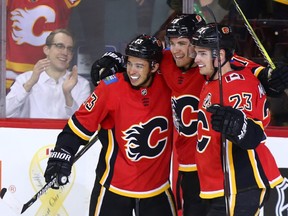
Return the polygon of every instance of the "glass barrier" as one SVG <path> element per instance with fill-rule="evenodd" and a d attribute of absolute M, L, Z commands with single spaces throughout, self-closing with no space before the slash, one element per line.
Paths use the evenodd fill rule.
<path fill-rule="evenodd" d="M 5 75 L 6 68 L 5 64 L 6 54 L 6 10 L 6 0 L 1 0 L 0 7 L 1 14 L 0 23 L 0 118 L 4 118 L 6 117 L 5 110 L 5 103 L 6 89 L 5 85 L 6 73 Z"/>

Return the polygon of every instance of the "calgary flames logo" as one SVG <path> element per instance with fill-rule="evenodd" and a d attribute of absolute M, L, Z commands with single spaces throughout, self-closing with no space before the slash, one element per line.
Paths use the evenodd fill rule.
<path fill-rule="evenodd" d="M 165 148 L 167 144 L 168 134 L 168 123 L 167 119 L 161 117 L 157 117 L 145 123 L 142 123 L 138 125 L 134 125 L 122 133 L 124 134 L 123 139 L 127 141 L 126 148 L 126 154 L 128 158 L 132 161 L 138 161 L 144 158 L 152 159 L 157 157 L 161 155 Z"/>
<path fill-rule="evenodd" d="M 172 97 L 171 99 L 173 115 L 173 119 L 174 125 L 179 134 L 184 136 L 187 137 L 191 137 L 196 135 L 197 128 L 198 110 L 199 99 L 197 97 L 190 95 L 184 95 L 186 96 L 176 97 Z"/>
<path fill-rule="evenodd" d="M 221 29 L 224 35 L 225 34 L 229 34 L 231 32 L 229 27 L 222 27 Z"/>
<path fill-rule="evenodd" d="M 38 7 L 31 9 L 22 9 L 20 8 L 16 9 L 10 13 L 10 18 L 13 22 L 12 28 L 13 26 L 13 28 L 11 33 L 12 37 L 16 44 L 21 45 L 19 44 L 27 43 L 31 45 L 38 46 L 42 46 L 45 42 L 46 38 L 50 33 L 52 31 L 43 31 L 41 34 L 37 35 L 34 34 L 34 26 L 37 21 L 44 18 L 46 23 L 54 23 L 56 18 L 55 11 L 51 8 L 47 6 L 43 5 Z"/>

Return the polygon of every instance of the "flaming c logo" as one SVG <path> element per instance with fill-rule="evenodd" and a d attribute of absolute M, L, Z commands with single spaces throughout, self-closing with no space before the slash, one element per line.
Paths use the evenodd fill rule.
<path fill-rule="evenodd" d="M 230 31 L 229 27 L 222 27 L 222 29 L 221 29 L 224 34 L 226 34 L 230 33 Z"/>
<path fill-rule="evenodd" d="M 35 24 L 39 19 L 44 18 L 46 23 L 51 23 L 55 22 L 56 17 L 55 12 L 53 9 L 47 6 L 43 5 L 33 9 L 29 9 L 25 8 L 25 9 L 18 8 L 11 12 L 10 16 L 12 17 L 10 18 L 13 22 L 13 28 L 11 33 L 12 37 L 16 44 L 20 45 L 26 43 L 35 46 L 41 46 L 45 44 L 46 37 L 50 34 L 51 31 L 44 31 L 39 35 L 35 35 L 32 30 L 33 30 Z"/>
<path fill-rule="evenodd" d="M 123 139 L 127 141 L 126 146 L 125 144 L 126 150 L 126 154 L 128 158 L 132 161 L 138 161 L 144 158 L 150 159 L 159 157 L 165 149 L 167 144 L 168 128 L 168 121 L 164 118 L 158 117 L 145 122 L 147 123 L 142 123 L 138 125 L 134 125 L 122 133 L 124 134 Z"/>

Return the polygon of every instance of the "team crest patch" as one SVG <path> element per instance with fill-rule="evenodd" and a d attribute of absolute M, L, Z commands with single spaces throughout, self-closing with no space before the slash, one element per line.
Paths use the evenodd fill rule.
<path fill-rule="evenodd" d="M 110 75 L 112 76 L 105 77 L 103 80 L 106 85 L 109 85 L 110 84 L 118 81 L 118 78 L 114 75 Z"/>
<path fill-rule="evenodd" d="M 229 74 L 229 75 L 225 77 L 227 83 L 231 82 L 235 80 L 245 80 L 244 76 L 241 74 L 236 73 L 233 73 Z"/>

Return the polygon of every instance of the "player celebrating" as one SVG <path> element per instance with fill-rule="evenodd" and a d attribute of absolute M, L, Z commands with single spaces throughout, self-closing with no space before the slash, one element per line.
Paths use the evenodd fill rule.
<path fill-rule="evenodd" d="M 174 200 L 169 181 L 171 152 L 172 152 L 172 129 L 173 125 L 170 104 L 170 97 L 171 93 L 159 73 L 159 63 L 162 57 L 162 46 L 160 41 L 153 37 L 142 35 L 131 41 L 126 48 L 127 62 L 127 72 L 110 76 L 101 81 L 90 97 L 70 119 L 65 127 L 58 137 L 54 152 L 49 159 L 45 173 L 45 178 L 47 182 L 56 176 L 60 185 L 64 185 L 68 182 L 60 180 L 70 175 L 73 158 L 80 145 L 84 145 L 99 127 L 107 130 L 101 130 L 99 136 L 108 138 L 101 140 L 103 146 L 97 167 L 95 185 L 91 196 L 89 216 L 104 216 L 113 215 L 132 216 L 133 209 L 137 215 L 156 216 L 162 215 L 173 216 L 177 215 L 175 207 Z M 68 155 L 64 159 L 55 157 L 60 154 Z"/>
<path fill-rule="evenodd" d="M 202 17 L 196 14 L 182 14 L 177 16 L 167 25 L 166 32 L 166 36 L 169 41 L 169 50 L 163 51 L 163 58 L 160 67 L 166 82 L 172 91 L 171 96 L 175 131 L 174 132 L 174 141 L 177 153 L 179 165 L 179 170 L 177 186 L 181 186 L 183 199 L 183 215 L 188 216 L 199 215 L 197 216 L 205 215 L 206 203 L 199 197 L 200 187 L 197 172 L 197 167 L 195 163 L 195 152 L 197 140 L 197 118 L 199 98 L 201 88 L 205 80 L 203 76 L 199 74 L 199 67 L 194 63 L 195 53 L 194 49 L 191 43 L 192 36 L 198 28 L 206 24 Z M 234 55 L 230 62 L 237 67 L 246 67 L 251 69 L 254 74 L 264 85 L 266 90 L 270 95 L 275 96 L 281 94 L 288 85 L 288 77 L 287 68 L 278 68 L 273 71 L 271 79 L 268 80 L 268 72 L 269 68 L 266 68 L 240 56 Z M 99 74 L 102 68 L 105 68 L 105 72 L 109 74 L 108 68 L 111 74 L 115 73 L 114 68 L 119 68 L 118 63 L 120 59 L 107 54 L 102 57 L 96 64 L 98 64 L 98 70 L 94 70 L 91 75 L 95 83 L 99 81 Z M 182 200 L 180 200 L 180 190 L 178 187 L 178 207 L 182 207 Z"/>
<path fill-rule="evenodd" d="M 204 82 L 204 77 L 200 75 L 198 66 L 194 61 L 195 55 L 195 51 L 191 43 L 192 36 L 198 28 L 207 24 L 199 14 L 183 14 L 175 17 L 168 25 L 166 29 L 166 37 L 168 38 L 170 50 L 165 50 L 163 54 L 163 59 L 161 63 L 161 71 L 167 84 L 172 91 L 171 98 L 173 113 L 175 133 L 174 134 L 174 141 L 177 153 L 179 165 L 179 169 L 177 187 L 181 185 L 183 201 L 182 205 L 179 201 L 179 187 L 177 191 L 178 208 L 183 205 L 183 216 L 205 215 L 206 204 L 200 199 L 199 194 L 200 190 L 199 185 L 199 180 L 197 174 L 197 167 L 195 163 L 195 152 L 197 140 L 197 118 L 199 97 L 202 86 Z M 233 65 L 233 67 L 250 68 L 252 73 L 265 84 L 265 90 L 272 96 L 276 96 L 283 93 L 284 89 L 288 86 L 288 78 L 287 67 L 280 67 L 273 71 L 272 76 L 268 84 L 268 72 L 271 68 L 266 68 L 240 56 L 234 54 L 230 61 Z"/>
<path fill-rule="evenodd" d="M 248 68 L 242 68 L 238 70 L 232 69 L 230 61 L 235 49 L 235 41 L 230 26 L 210 24 L 199 29 L 193 37 L 193 42 L 197 54 L 195 60 L 200 69 L 200 74 L 205 76 L 207 80 L 202 89 L 200 96 L 198 118 L 198 139 L 196 155 L 196 160 L 201 188 L 200 196 L 205 199 L 210 199 L 210 208 L 208 214 L 210 216 L 222 216 L 229 212 L 229 215 L 257 215 L 264 202 L 265 195 L 270 188 L 275 186 L 283 181 L 274 159 L 268 148 L 265 145 L 266 137 L 264 129 L 268 124 L 270 119 L 270 115 L 267 103 L 265 92 L 262 86 Z M 224 176 L 223 168 L 226 165 L 228 173 L 225 177 L 229 179 L 229 184 L 225 189 L 229 188 L 229 209 L 226 209 L 224 196 Z M 225 139 L 225 153 L 221 150 L 222 140 L 223 135 Z M 221 86 L 219 79 L 221 73 Z M 223 166 L 222 161 L 227 163 Z M 219 46 L 220 50 L 216 50 Z"/>
<path fill-rule="evenodd" d="M 203 76 L 199 74 L 197 64 L 194 63 L 194 49 L 191 43 L 192 36 L 198 28 L 206 24 L 203 18 L 197 14 L 183 14 L 175 17 L 168 25 L 166 29 L 166 36 L 169 41 L 169 50 L 164 50 L 163 55 L 163 59 L 161 63 L 161 71 L 167 84 L 172 91 L 171 98 L 174 126 L 174 142 L 176 150 L 179 167 L 178 179 L 177 183 L 178 187 L 177 192 L 178 207 L 182 206 L 179 195 L 180 191 L 179 187 L 181 186 L 183 199 L 183 216 L 199 215 L 197 216 L 205 215 L 205 205 L 199 196 L 200 187 L 195 160 L 195 152 L 197 140 L 197 115 L 200 90 L 204 82 Z"/>

